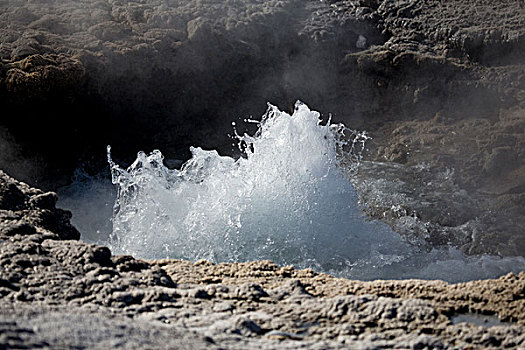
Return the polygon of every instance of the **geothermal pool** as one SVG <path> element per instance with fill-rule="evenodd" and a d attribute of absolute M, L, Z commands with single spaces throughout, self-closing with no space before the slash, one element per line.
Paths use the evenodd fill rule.
<path fill-rule="evenodd" d="M 409 241 L 382 222 L 367 218 L 358 202 L 358 197 L 350 180 L 357 170 L 367 138 L 366 133 L 348 129 L 343 125 L 321 120 L 320 114 L 299 101 L 291 115 L 270 105 L 267 112 L 259 121 L 245 120 L 257 124 L 257 133 L 238 135 L 234 126 L 235 142 L 244 155 L 236 159 L 219 155 L 217 151 L 191 147 L 192 158 L 184 162 L 166 161 L 158 149 L 149 154 L 140 151 L 135 162 L 125 169 L 112 160 L 109 146 L 108 157 L 111 175 L 88 176 L 79 171 L 73 184 L 59 190 L 60 206 L 73 211 L 73 222 L 82 233 L 84 240 L 109 246 L 114 252 L 147 259 L 172 258 L 195 260 L 206 259 L 215 262 L 227 262 L 269 259 L 281 265 L 294 265 L 298 268 L 310 268 L 344 277 L 363 280 L 412 278 L 439 279 L 455 282 L 499 276 L 510 271 L 518 272 L 525 269 L 525 259 L 521 257 L 500 257 L 485 255 L 467 256 L 452 246 L 429 247 L 425 242 Z M 166 163 L 177 164 L 175 168 L 167 168 Z"/>

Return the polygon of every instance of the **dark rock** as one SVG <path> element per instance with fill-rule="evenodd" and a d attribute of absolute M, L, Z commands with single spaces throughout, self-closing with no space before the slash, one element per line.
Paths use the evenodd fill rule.
<path fill-rule="evenodd" d="M 0 170 L 0 212 L 7 211 L 7 214 L 2 214 L 2 221 L 0 224 L 0 230 L 3 235 L 12 236 L 17 234 L 24 235 L 30 235 L 35 233 L 35 226 L 55 233 L 63 239 L 80 239 L 80 233 L 70 224 L 71 213 L 67 211 L 55 208 L 57 198 L 55 194 L 51 192 L 45 193 L 39 190 L 30 187 L 26 184 L 18 182 Z"/>
<path fill-rule="evenodd" d="M 53 192 L 48 192 L 34 196 L 29 199 L 29 203 L 31 206 L 40 208 L 45 209 L 54 209 L 58 199 L 57 195 Z"/>
<path fill-rule="evenodd" d="M 23 193 L 15 184 L 4 177 L 0 177 L 0 209 L 4 210 L 8 210 L 8 208 L 12 210 L 16 210 L 22 208 L 24 204 L 26 199 Z"/>

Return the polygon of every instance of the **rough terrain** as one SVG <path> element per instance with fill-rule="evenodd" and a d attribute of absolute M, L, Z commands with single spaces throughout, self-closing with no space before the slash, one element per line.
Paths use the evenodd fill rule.
<path fill-rule="evenodd" d="M 69 224 L 68 213 L 54 207 L 55 196 L 27 186 L 0 172 L 0 324 L 0 348 L 152 348 L 229 348 L 233 349 L 258 348 L 318 349 L 361 348 L 432 349 L 519 348 L 525 346 L 525 273 L 506 275 L 498 279 L 455 284 L 418 280 L 362 282 L 339 279 L 309 270 L 296 270 L 290 266 L 280 267 L 269 261 L 213 265 L 205 261 L 191 262 L 175 260 L 143 261 L 127 256 L 113 256 L 108 248 L 78 241 L 78 232 Z"/>
<path fill-rule="evenodd" d="M 114 157 L 124 162 L 132 160 L 138 150 L 161 149 L 167 158 L 185 159 L 191 144 L 232 154 L 231 122 L 236 120 L 238 132 L 244 132 L 240 119 L 262 116 L 267 100 L 287 110 L 297 98 L 353 128 L 366 129 L 371 134 L 366 160 L 356 184 L 371 215 L 388 221 L 394 226 L 403 226 L 399 218 L 414 217 L 422 229 L 416 234 L 436 244 L 451 242 L 469 254 L 525 255 L 523 230 L 525 214 L 525 4 L 521 1 L 454 0 L 445 2 L 429 0 L 378 1 L 217 0 L 124 1 L 112 0 L 73 2 L 63 0 L 35 1 L 10 0 L 0 4 L 0 99 L 6 111 L 15 111 L 16 115 L 5 115 L 0 122 L 0 167 L 19 179 L 50 190 L 67 183 L 74 168 L 81 164 L 89 172 L 98 172 L 105 164 L 105 145 L 112 144 Z"/>
<path fill-rule="evenodd" d="M 514 348 L 524 348 L 525 273 L 453 285 L 438 281 L 351 281 L 265 262 L 213 265 L 206 262 L 142 261 L 126 256 L 112 256 L 109 249 L 79 241 L 80 233 L 69 223 L 70 213 L 55 208 L 56 195 L 48 191 L 68 183 L 74 168 L 81 163 L 88 172 L 97 173 L 105 164 L 105 145 L 112 144 L 114 158 L 126 163 L 140 150 L 161 149 L 167 158 L 184 159 L 191 144 L 232 154 L 231 124 L 251 116 L 261 116 L 268 100 L 286 110 L 298 99 L 352 128 L 368 130 L 372 138 L 357 176 L 352 179 L 370 216 L 385 220 L 400 232 L 424 238 L 431 246 L 452 244 L 466 253 L 525 257 L 525 5 L 524 1 L 455 0 L 344 0 L 159 0 L 137 1 L 103 0 L 8 0 L 0 3 L 0 99 L 3 109 L 0 119 L 0 169 L 47 191 L 36 190 L 0 173 L 0 348 L 215 348 Z"/>

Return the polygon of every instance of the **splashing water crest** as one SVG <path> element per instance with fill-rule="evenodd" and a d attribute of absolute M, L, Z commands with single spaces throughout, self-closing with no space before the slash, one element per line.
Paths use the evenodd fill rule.
<path fill-rule="evenodd" d="M 364 279 L 416 277 L 458 280 L 495 276 L 525 267 L 523 258 L 466 257 L 454 248 L 423 250 L 409 243 L 383 223 L 367 220 L 358 204 L 356 193 L 348 178 L 356 171 L 367 136 L 338 124 L 321 124 L 319 114 L 298 101 L 292 116 L 270 105 L 255 135 L 236 135 L 245 156 L 237 160 L 197 148 L 191 148 L 192 156 L 179 170 L 164 167 L 162 154 L 157 150 L 148 155 L 140 151 L 135 162 L 125 170 L 113 162 L 108 151 L 113 183 L 117 185 L 118 192 L 113 219 L 113 230 L 109 244 L 114 251 L 144 258 L 177 258 L 193 260 L 205 259 L 217 262 L 226 262 L 270 259 L 281 265 L 292 264 L 300 268 L 309 267 L 347 277 Z"/>

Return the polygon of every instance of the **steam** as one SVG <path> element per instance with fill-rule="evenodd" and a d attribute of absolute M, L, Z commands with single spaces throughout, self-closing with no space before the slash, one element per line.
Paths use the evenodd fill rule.
<path fill-rule="evenodd" d="M 116 190 L 110 180 L 109 172 L 105 171 L 95 175 L 90 175 L 82 168 L 78 168 L 74 173 L 71 185 L 62 187 L 57 190 L 59 198 L 58 205 L 73 212 L 71 222 L 82 234 L 82 238 L 84 241 L 103 245 L 107 244 L 108 240 L 113 228 L 111 220 L 113 213 L 113 206 L 116 195 Z"/>
<path fill-rule="evenodd" d="M 45 164 L 38 156 L 27 156 L 23 151 L 21 146 L 16 141 L 9 131 L 0 125 L 0 168 L 21 181 L 38 185 L 38 179 L 41 178 L 41 173 Z"/>

